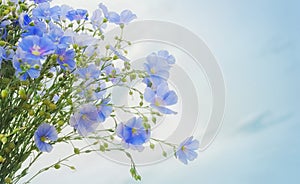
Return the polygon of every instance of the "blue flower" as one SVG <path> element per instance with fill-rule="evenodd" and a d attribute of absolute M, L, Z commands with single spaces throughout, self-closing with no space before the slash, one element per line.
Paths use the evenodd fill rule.
<path fill-rule="evenodd" d="M 160 50 L 162 51 L 158 51 L 157 56 L 158 56 L 164 59 L 169 63 L 167 64 L 174 64 L 175 63 L 175 59 L 173 55 L 170 55 L 168 51 L 164 50 Z"/>
<path fill-rule="evenodd" d="M 171 67 L 168 62 L 164 59 L 158 56 L 154 53 L 147 56 L 146 61 L 148 62 L 144 64 L 144 67 L 147 73 L 151 76 L 157 76 L 162 78 L 166 80 L 168 79 L 169 75 L 169 71 Z"/>
<path fill-rule="evenodd" d="M 102 17 L 102 13 L 100 9 L 96 9 L 93 13 L 92 17 L 91 18 L 91 22 L 93 26 L 94 29 L 98 29 L 101 31 L 103 30 L 101 29 L 106 27 L 106 24 L 103 24 L 104 18 Z"/>
<path fill-rule="evenodd" d="M 87 20 L 87 15 L 88 17 L 87 10 L 79 9 L 76 10 L 71 10 L 67 12 L 66 17 L 71 21 L 76 20 L 74 21 L 79 21 L 83 19 Z"/>
<path fill-rule="evenodd" d="M 23 38 L 21 42 L 20 41 L 19 46 L 23 51 L 27 52 L 26 53 L 25 57 L 28 59 L 38 60 L 43 58 L 48 55 L 54 53 L 54 52 L 56 48 L 55 44 L 48 38 L 46 37 L 32 36 L 28 36 L 24 38 Z"/>
<path fill-rule="evenodd" d="M 81 106 L 77 113 L 76 113 L 71 117 L 70 121 L 70 125 L 76 129 L 81 136 L 86 136 L 90 133 L 94 132 L 99 124 L 100 121 L 97 108 L 92 104 L 85 104 Z"/>
<path fill-rule="evenodd" d="M 157 87 L 156 91 L 148 87 L 145 89 L 144 96 L 145 100 L 150 103 L 150 106 L 156 109 L 160 112 L 164 114 L 175 114 L 177 113 L 165 107 L 166 106 L 177 104 L 178 98 L 175 92 L 168 89 L 167 83 L 162 83 Z"/>
<path fill-rule="evenodd" d="M 68 70 L 72 71 L 74 68 L 75 70 L 76 64 L 74 59 L 75 55 L 75 51 L 73 50 L 68 50 L 64 48 L 62 49 L 57 49 L 56 53 L 58 56 L 57 61 L 60 65 L 60 67 L 64 70 Z"/>
<path fill-rule="evenodd" d="M 41 64 L 39 60 L 26 59 L 22 59 L 25 58 L 25 54 L 22 50 L 18 49 L 15 54 L 13 60 L 13 67 L 15 68 L 16 76 L 20 78 L 20 80 L 26 80 L 28 77 L 33 78 L 38 78 L 40 75 Z"/>
<path fill-rule="evenodd" d="M 104 15 L 104 16 L 110 23 L 114 23 L 118 25 L 123 24 L 127 24 L 132 21 L 132 20 L 137 18 L 135 14 L 133 14 L 130 10 L 126 10 L 122 11 L 120 15 L 117 13 L 112 11 L 108 11 L 107 7 L 103 4 L 101 3 L 100 2 L 99 7 L 102 11 Z"/>
<path fill-rule="evenodd" d="M 107 99 L 103 99 L 101 102 L 100 106 L 97 108 L 99 117 L 100 118 L 100 122 L 104 122 L 105 121 L 107 117 L 109 117 L 112 111 L 112 106 L 111 106 L 108 104 L 110 100 L 109 98 L 105 98 Z"/>
<path fill-rule="evenodd" d="M 120 17 L 120 22 L 119 20 L 118 24 L 127 24 L 131 22 L 133 20 L 137 18 L 138 17 L 129 10 L 125 10 L 121 12 Z"/>
<path fill-rule="evenodd" d="M 34 140 L 37 147 L 40 151 L 45 152 L 51 152 L 51 151 L 53 148 L 51 144 L 48 142 L 52 141 L 56 141 L 58 138 L 57 132 L 54 126 L 50 125 L 51 124 L 44 123 L 39 126 L 34 135 Z"/>
<path fill-rule="evenodd" d="M 188 162 L 188 161 L 192 161 L 196 158 L 198 154 L 194 151 L 197 150 L 199 147 L 199 141 L 197 140 L 193 140 L 193 136 L 186 139 L 186 140 L 181 143 L 176 152 L 175 155 L 179 160 L 185 164 L 189 163 Z"/>
<path fill-rule="evenodd" d="M 83 79 L 91 79 L 89 78 L 97 79 L 100 75 L 101 71 L 100 73 L 100 70 L 98 70 L 96 65 L 92 64 L 87 67 L 85 68 L 79 68 L 77 71 L 78 76 Z"/>
<path fill-rule="evenodd" d="M 50 4 L 47 2 L 43 2 L 45 3 L 40 3 L 34 10 L 33 8 L 32 14 L 34 18 L 36 18 L 46 20 L 50 20 L 52 19 L 56 21 L 59 21 L 60 12 L 60 8 L 59 6 L 55 6 L 51 8 L 50 9 Z"/>
<path fill-rule="evenodd" d="M 143 144 L 149 141 L 150 137 L 150 129 L 147 129 L 144 127 L 142 118 L 138 118 L 134 117 L 132 119 L 128 120 L 126 124 L 121 123 L 119 124 L 118 125 L 116 131 L 117 135 L 122 139 L 124 148 L 128 148 L 137 149 L 137 150 L 142 151 L 143 149 Z"/>

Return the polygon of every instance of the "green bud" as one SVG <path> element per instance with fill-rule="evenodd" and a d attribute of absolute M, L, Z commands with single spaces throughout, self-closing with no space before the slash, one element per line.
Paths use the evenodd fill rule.
<path fill-rule="evenodd" d="M 3 163 L 5 161 L 5 157 L 4 159 L 0 154 L 0 163 Z"/>
<path fill-rule="evenodd" d="M 55 164 L 54 167 L 55 169 L 59 169 L 61 166 L 59 164 Z"/>
<path fill-rule="evenodd" d="M 9 154 L 11 151 L 11 149 L 7 147 L 4 148 L 5 153 Z"/>
<path fill-rule="evenodd" d="M 72 170 L 76 170 L 77 169 L 73 166 L 70 166 L 71 171 Z"/>
<path fill-rule="evenodd" d="M 120 81 L 125 82 L 128 80 L 126 78 L 121 78 L 123 79 Z"/>
<path fill-rule="evenodd" d="M 138 181 L 141 181 L 141 177 L 142 176 L 138 175 L 134 178 Z"/>
<path fill-rule="evenodd" d="M 143 121 L 146 122 L 148 122 L 148 118 L 145 116 L 143 116 Z M 146 124 L 147 123 L 145 123 L 145 124 Z"/>
<path fill-rule="evenodd" d="M 0 46 L 3 46 L 1 47 L 5 46 L 7 42 L 6 42 L 2 40 L 0 42 Z"/>
<path fill-rule="evenodd" d="M 1 92 L 1 96 L 2 98 L 6 98 L 8 95 L 8 90 L 4 89 L 6 90 L 2 90 Z"/>
<path fill-rule="evenodd" d="M 105 148 L 108 148 L 108 144 L 106 143 L 103 144 Z"/>
<path fill-rule="evenodd" d="M 132 74 L 131 73 L 130 78 L 131 81 L 136 79 L 136 74 Z"/>
<path fill-rule="evenodd" d="M 103 23 L 109 22 L 108 21 L 105 17 L 103 20 Z"/>
<path fill-rule="evenodd" d="M 155 145 L 152 143 L 150 143 L 150 148 L 153 149 L 155 148 Z"/>
<path fill-rule="evenodd" d="M 3 15 L 6 15 L 10 13 L 10 10 L 6 9 L 7 10 L 3 11 Z"/>
<path fill-rule="evenodd" d="M 7 141 L 7 138 L 8 137 L 4 136 L 1 138 L 1 141 L 4 145 Z"/>
<path fill-rule="evenodd" d="M 155 123 L 156 123 L 157 120 L 156 117 L 152 117 L 152 122 Z"/>
<path fill-rule="evenodd" d="M 33 110 L 29 110 L 28 113 L 31 117 L 32 116 L 34 115 L 34 111 Z"/>
<path fill-rule="evenodd" d="M 45 115 L 46 119 L 51 119 L 51 114 L 50 113 L 46 113 Z"/>
<path fill-rule="evenodd" d="M 49 72 L 47 75 L 48 78 L 51 78 L 55 75 L 53 73 Z"/>
<path fill-rule="evenodd" d="M 143 106 L 143 102 L 142 101 L 138 104 L 141 106 Z"/>
<path fill-rule="evenodd" d="M 167 153 L 164 151 L 163 150 L 162 155 L 165 157 L 167 157 Z"/>
<path fill-rule="evenodd" d="M 8 146 L 10 149 L 14 149 L 15 148 L 15 144 L 11 142 L 8 144 Z"/>
<path fill-rule="evenodd" d="M 40 111 L 39 114 L 40 116 L 44 116 L 45 115 L 45 111 Z"/>
<path fill-rule="evenodd" d="M 39 69 L 41 67 L 37 64 L 35 64 L 34 67 L 35 69 Z"/>
<path fill-rule="evenodd" d="M 80 154 L 80 150 L 78 148 L 74 148 L 74 153 L 76 154 Z"/>
<path fill-rule="evenodd" d="M 117 60 L 118 58 L 117 54 L 116 56 L 115 54 L 113 57 L 113 60 Z"/>
<path fill-rule="evenodd" d="M 102 145 L 100 145 L 100 151 L 105 152 L 106 148 Z"/>
<path fill-rule="evenodd" d="M 5 183 L 10 184 L 12 183 L 12 179 L 8 177 L 6 178 L 5 179 Z"/>
<path fill-rule="evenodd" d="M 23 98 L 23 100 L 27 98 L 26 91 L 24 89 L 20 89 L 18 92 L 19 95 L 22 100 Z"/>
<path fill-rule="evenodd" d="M 46 106 L 50 105 L 51 101 L 50 103 L 50 100 L 46 99 L 44 101 L 43 99 L 43 104 L 48 105 Z"/>
<path fill-rule="evenodd" d="M 130 90 L 129 95 L 133 95 L 133 92 L 131 91 Z"/>
<path fill-rule="evenodd" d="M 48 106 L 50 110 L 54 110 L 58 107 L 53 103 L 50 103 Z"/>
<path fill-rule="evenodd" d="M 59 126 L 63 126 L 64 125 L 64 121 L 63 120 L 59 120 L 58 123 Z"/>
<path fill-rule="evenodd" d="M 21 5 L 20 3 L 20 7 L 24 10 L 26 10 L 24 11 L 28 10 L 27 6 L 26 5 L 22 3 Z"/>

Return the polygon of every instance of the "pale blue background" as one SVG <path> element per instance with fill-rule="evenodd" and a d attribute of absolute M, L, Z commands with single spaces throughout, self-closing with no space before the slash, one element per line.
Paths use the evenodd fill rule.
<path fill-rule="evenodd" d="M 163 20 L 173 22 L 186 27 L 201 37 L 208 45 L 216 57 L 223 71 L 227 88 L 227 107 L 223 126 L 215 141 L 208 150 L 200 154 L 196 161 L 187 166 L 173 159 L 154 166 L 139 168 L 144 180 L 140 183 L 151 184 L 181 183 L 228 184 L 238 183 L 243 184 L 279 184 L 284 183 L 295 184 L 300 183 L 299 171 L 300 167 L 300 127 L 299 104 L 300 84 L 300 1 L 292 0 L 173 0 L 105 0 L 104 3 L 110 8 L 118 11 L 128 8 L 135 12 L 140 20 L 147 19 Z M 110 162 L 97 155 L 92 155 L 73 159 L 72 163 L 77 166 L 77 171 L 73 172 L 63 169 L 59 171 L 51 171 L 38 177 L 33 183 L 71 183 L 75 184 L 84 183 L 133 183 L 129 175 L 128 168 Z M 53 4 L 60 3 L 67 3 L 78 8 L 85 8 L 92 10 L 101 1 L 88 0 L 84 1 L 76 0 L 53 0 Z"/>

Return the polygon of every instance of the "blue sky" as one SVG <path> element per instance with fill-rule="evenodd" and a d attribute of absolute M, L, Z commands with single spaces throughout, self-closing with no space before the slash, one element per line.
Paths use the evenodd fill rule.
<path fill-rule="evenodd" d="M 153 0 L 149 1 L 143 0 L 107 0 L 103 1 L 111 9 L 119 10 L 130 9 L 136 13 L 140 20 L 151 19 L 169 21 L 184 26 L 196 34 L 205 41 L 218 60 L 223 72 L 227 89 L 227 106 L 222 129 L 213 144 L 205 151 L 199 154 L 199 158 L 186 167 L 174 159 L 170 159 L 160 164 L 140 168 L 143 179 L 142 183 L 185 183 L 226 184 L 239 183 L 243 184 L 262 183 L 286 183 L 295 184 L 300 182 L 299 172 L 300 166 L 300 136 L 299 132 L 300 124 L 299 106 L 300 82 L 300 1 L 294 0 L 213 0 L 209 1 L 199 0 Z M 80 157 L 73 160 L 77 168 L 77 172 L 70 172 L 66 170 L 50 172 L 40 176 L 34 183 L 51 183 L 64 183 L 70 182 L 74 183 L 132 183 L 127 168 L 110 162 L 96 155 L 91 155 L 84 158 Z M 67 3 L 75 7 L 86 8 L 91 10 L 100 2 L 92 0 L 82 1 L 71 0 L 67 1 L 59 0 L 53 0 L 53 3 Z"/>

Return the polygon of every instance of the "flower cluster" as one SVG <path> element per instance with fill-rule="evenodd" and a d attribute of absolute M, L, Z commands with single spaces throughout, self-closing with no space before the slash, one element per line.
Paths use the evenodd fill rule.
<path fill-rule="evenodd" d="M 123 38 L 123 34 L 116 36 L 114 41 L 102 48 L 101 43 L 106 39 L 105 32 L 107 25 L 119 27 L 123 33 L 125 26 L 138 17 L 128 9 L 119 13 L 109 10 L 104 4 L 100 3 L 96 10 L 90 15 L 86 9 L 75 9 L 67 5 L 52 6 L 49 0 L 10 0 L 6 2 L 1 1 L 0 10 L 0 80 L 0 94 L 0 183 L 16 183 L 22 178 L 29 173 L 30 166 L 45 152 L 51 152 L 58 143 L 67 143 L 71 146 L 72 154 L 45 168 L 32 176 L 27 182 L 29 182 L 39 174 L 53 167 L 57 169 L 62 165 L 74 169 L 66 163 L 67 159 L 75 155 L 93 152 L 118 151 L 123 152 L 132 162 L 130 172 L 134 179 L 138 180 L 142 179 L 137 173 L 134 162 L 128 150 L 134 150 L 143 151 L 150 143 L 150 148 L 154 150 L 154 143 L 164 144 L 173 148 L 175 156 L 184 163 L 195 159 L 197 155 L 195 151 L 199 146 L 198 142 L 191 137 L 179 145 L 168 143 L 154 138 L 151 133 L 152 127 L 156 122 L 156 118 L 162 114 L 173 115 L 177 114 L 171 106 L 177 103 L 178 97 L 175 91 L 170 89 L 169 78 L 172 66 L 175 62 L 175 58 L 163 49 L 146 57 L 143 71 L 131 66 L 131 61 L 124 48 L 131 43 Z M 116 87 L 128 89 L 132 98 L 138 97 L 139 103 L 133 106 L 114 104 L 111 90 Z M 98 150 L 90 149 L 90 145 L 81 148 L 77 148 L 76 142 L 85 138 L 91 139 L 101 148 Z M 117 109 L 127 113 L 132 118 L 119 120 L 116 113 Z M 135 88 L 132 84 L 143 80 L 145 88 L 141 90 Z M 99 125 L 107 123 L 106 129 Z M 26 167 L 23 163 L 29 163 Z"/>

